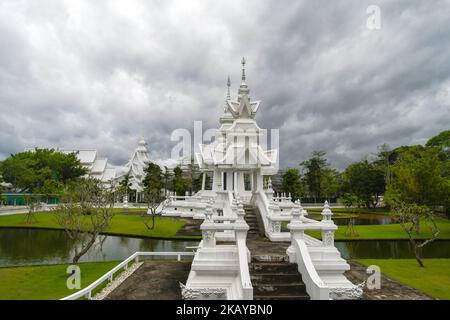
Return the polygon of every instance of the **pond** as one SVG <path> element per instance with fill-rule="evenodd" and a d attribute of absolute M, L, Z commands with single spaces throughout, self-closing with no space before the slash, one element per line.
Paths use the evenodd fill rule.
<path fill-rule="evenodd" d="M 0 267 L 28 265 L 49 264 L 67 263 L 71 261 L 73 249 L 70 241 L 64 231 L 32 229 L 7 229 L 0 228 Z M 96 243 L 80 261 L 84 262 L 101 261 L 120 261 L 137 251 L 192 251 L 185 248 L 198 245 L 198 241 L 183 241 L 147 239 L 119 236 L 102 236 L 103 244 Z M 409 241 L 367 241 L 335 241 L 336 246 L 344 258 L 412 258 Z M 450 258 L 450 240 L 441 240 L 427 245 L 423 253 L 423 258 Z M 162 256 L 155 259 L 162 259 Z"/>
<path fill-rule="evenodd" d="M 72 243 L 65 232 L 56 230 L 24 229 L 16 229 L 0 228 L 0 267 L 45 264 L 58 264 L 70 262 L 73 255 Z M 192 251 L 192 249 L 186 249 L 186 247 L 198 245 L 198 241 L 176 241 L 113 236 L 101 236 L 98 240 L 102 240 L 102 244 L 98 241 L 80 260 L 80 262 L 107 261 L 118 261 L 123 260 L 137 251 Z M 155 259 L 162 259 L 165 257 L 160 256 Z M 169 259 L 174 259 L 174 257 L 166 257 Z"/>
<path fill-rule="evenodd" d="M 332 218 L 335 224 L 339 226 L 348 226 L 350 221 L 353 220 L 354 225 L 380 225 L 396 223 L 395 218 L 387 215 L 373 214 L 359 214 L 358 217 L 352 218 L 339 218 L 336 216 Z M 323 219 L 321 214 L 315 214 L 310 213 L 307 217 L 319 221 Z"/>
<path fill-rule="evenodd" d="M 335 246 L 340 252 L 342 257 L 346 259 L 405 259 L 414 258 L 412 251 L 412 247 L 409 241 L 401 240 L 362 240 L 358 241 L 335 241 Z M 425 246 L 421 256 L 424 258 L 450 258 L 450 240 L 440 240 L 429 243 Z"/>

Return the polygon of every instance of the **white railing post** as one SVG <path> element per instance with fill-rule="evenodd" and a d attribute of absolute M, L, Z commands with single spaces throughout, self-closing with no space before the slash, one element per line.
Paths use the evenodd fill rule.
<path fill-rule="evenodd" d="M 304 226 L 302 220 L 301 221 L 302 215 L 302 207 L 299 201 L 292 210 L 292 218 L 288 226 L 290 230 L 291 236 L 291 244 L 286 251 L 289 257 L 290 262 L 292 263 L 296 262 L 296 252 L 294 243 L 297 239 L 304 240 Z"/>
<path fill-rule="evenodd" d="M 212 217 L 213 212 L 212 207 L 212 200 L 207 201 L 207 206 L 205 210 L 205 218 L 203 222 L 200 227 L 201 231 L 202 229 L 202 233 L 203 243 L 204 247 L 215 247 L 216 242 L 215 235 L 215 228 L 214 230 L 215 225 L 213 220 Z"/>
<path fill-rule="evenodd" d="M 337 228 L 331 218 L 333 214 L 329 206 L 328 201 L 325 201 L 324 207 L 321 214 L 322 214 L 323 218 L 321 222 L 323 225 L 321 232 L 322 236 L 322 245 L 326 247 L 334 247 L 334 233 Z"/>

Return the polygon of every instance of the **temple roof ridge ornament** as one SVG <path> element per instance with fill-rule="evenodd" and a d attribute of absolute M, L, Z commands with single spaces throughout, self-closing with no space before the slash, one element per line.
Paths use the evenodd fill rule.
<path fill-rule="evenodd" d="M 228 76 L 227 81 L 227 96 L 226 100 L 231 100 L 230 88 L 231 86 L 230 76 Z"/>
<path fill-rule="evenodd" d="M 249 95 L 250 91 L 248 86 L 246 83 L 246 76 L 245 69 L 246 61 L 244 56 L 241 61 L 242 67 L 242 81 L 240 86 L 238 90 L 238 96 L 237 100 L 232 100 L 229 93 L 230 87 L 230 81 L 227 82 L 228 90 L 227 98 L 225 102 L 224 110 L 224 114 L 219 121 L 222 123 L 230 123 L 237 119 L 253 119 L 255 116 L 260 104 L 260 101 L 252 101 Z"/>
<path fill-rule="evenodd" d="M 245 57 L 243 57 L 241 62 L 242 66 L 242 80 L 241 84 L 239 88 L 238 94 L 240 99 L 242 95 L 247 95 L 251 92 L 250 91 L 246 83 L 245 65 L 246 63 Z"/>

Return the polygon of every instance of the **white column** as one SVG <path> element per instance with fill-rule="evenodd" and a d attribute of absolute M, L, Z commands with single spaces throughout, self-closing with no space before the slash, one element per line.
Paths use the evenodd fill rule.
<path fill-rule="evenodd" d="M 206 172 L 203 172 L 202 181 L 202 190 L 205 190 L 206 176 Z"/>

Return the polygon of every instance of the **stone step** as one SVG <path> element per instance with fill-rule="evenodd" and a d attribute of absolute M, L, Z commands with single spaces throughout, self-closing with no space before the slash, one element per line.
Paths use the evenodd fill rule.
<path fill-rule="evenodd" d="M 270 296 L 262 296 L 254 295 L 253 298 L 255 300 L 310 300 L 310 297 L 306 294 L 304 295 L 298 295 L 290 296 L 286 295 Z"/>
<path fill-rule="evenodd" d="M 299 273 L 293 274 L 255 274 L 251 276 L 251 281 L 254 286 L 258 286 L 262 285 L 262 286 L 274 284 L 279 285 L 304 285 L 304 284 Z"/>
<path fill-rule="evenodd" d="M 286 255 L 276 255 L 270 254 L 272 255 L 252 255 L 251 260 L 251 262 L 289 262 L 289 257 Z"/>
<path fill-rule="evenodd" d="M 301 284 L 289 284 L 281 285 L 277 284 L 273 285 L 258 285 L 254 286 L 254 295 L 261 296 L 279 296 L 281 295 L 290 296 L 305 295 L 305 286 L 302 282 Z"/>
<path fill-rule="evenodd" d="M 252 263 L 251 266 L 252 271 L 256 274 L 281 274 L 288 273 L 292 274 L 293 273 L 298 272 L 296 264 L 282 263 Z"/>

